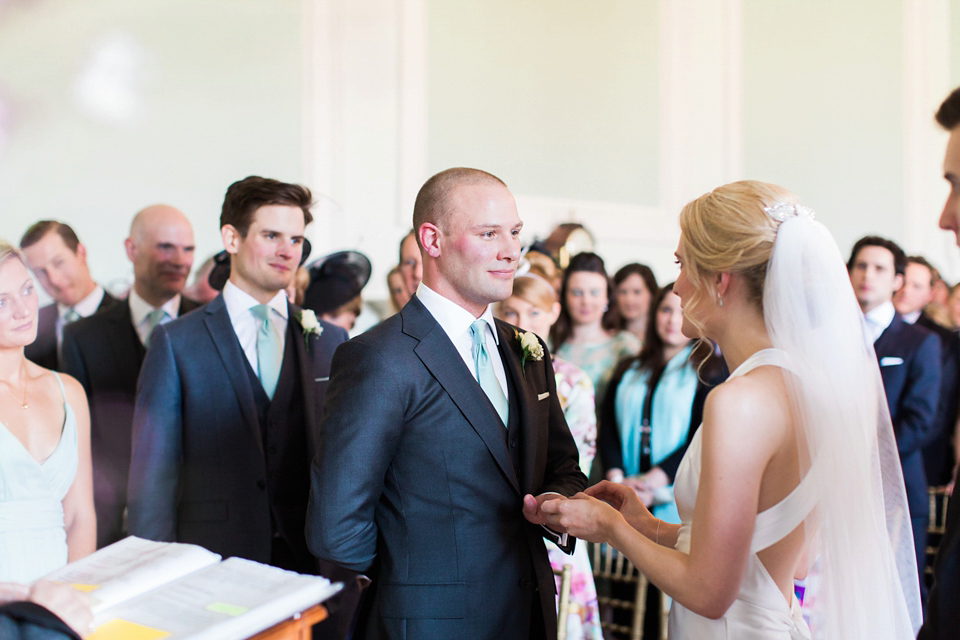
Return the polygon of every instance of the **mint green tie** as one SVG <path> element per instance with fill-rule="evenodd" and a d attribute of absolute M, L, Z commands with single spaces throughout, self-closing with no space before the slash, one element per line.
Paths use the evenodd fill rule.
<path fill-rule="evenodd" d="M 481 387 L 493 405 L 505 426 L 508 424 L 509 404 L 497 378 L 488 352 L 486 348 L 486 340 L 487 322 L 481 319 L 474 322 L 470 328 L 473 345 L 472 353 L 475 367 L 475 376 Z"/>
<path fill-rule="evenodd" d="M 73 308 L 69 308 L 64 315 L 64 323 L 67 324 L 71 323 L 81 318 L 80 314 Z"/>
<path fill-rule="evenodd" d="M 146 316 L 147 330 L 143 346 L 148 347 L 152 333 L 158 324 L 160 324 L 163 319 L 168 316 L 167 312 L 161 309 L 156 309 L 149 312 Z"/>
<path fill-rule="evenodd" d="M 283 356 L 280 340 L 270 320 L 270 307 L 264 303 L 251 308 L 252 313 L 260 321 L 257 336 L 258 377 L 267 396 L 272 400 L 278 382 Z"/>

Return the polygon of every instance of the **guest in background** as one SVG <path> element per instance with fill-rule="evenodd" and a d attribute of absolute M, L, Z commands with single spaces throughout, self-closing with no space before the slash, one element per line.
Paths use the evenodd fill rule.
<path fill-rule="evenodd" d="M 413 295 L 419 286 L 423 273 L 423 266 L 422 259 L 416 236 L 415 231 L 411 230 L 401 241 L 399 253 L 399 267 L 403 275 L 408 297 Z"/>
<path fill-rule="evenodd" d="M 34 341 L 37 331 L 38 301 L 33 279 L 15 248 L 0 240 L 0 407 L 0 578 L 0 582 L 29 583 L 69 562 L 86 556 L 95 549 L 96 527 L 93 499 L 90 446 L 89 415 L 83 389 L 73 378 L 50 371 L 26 359 L 23 348 Z"/>
<path fill-rule="evenodd" d="M 371 263 L 366 256 L 356 251 L 341 251 L 318 260 L 308 267 L 310 282 L 305 293 L 303 304 L 304 308 L 313 310 L 322 319 L 348 331 L 352 330 L 357 318 L 363 310 L 362 290 L 368 281 L 371 273 Z"/>
<path fill-rule="evenodd" d="M 553 348 L 557 356 L 578 366 L 588 374 L 593 382 L 597 398 L 602 398 L 614 367 L 622 358 L 636 355 L 640 349 L 640 341 L 630 332 L 620 330 L 619 316 L 611 282 L 606 273 L 602 258 L 593 253 L 581 253 L 572 258 L 564 274 L 560 292 L 561 312 L 551 331 Z"/>
<path fill-rule="evenodd" d="M 933 285 L 937 278 L 935 270 L 922 256 L 912 256 L 907 258 L 903 285 L 894 296 L 894 306 L 905 322 L 926 328 L 939 337 L 941 350 L 941 376 L 940 395 L 934 429 L 935 437 L 924 446 L 923 455 L 928 486 L 934 487 L 945 486 L 952 480 L 954 464 L 953 448 L 951 444 L 960 407 L 960 338 L 956 332 L 946 328 L 932 318 L 926 310 L 933 298 Z"/>
<path fill-rule="evenodd" d="M 299 266 L 291 282 L 286 289 L 287 298 L 290 303 L 295 305 L 302 306 L 306 295 L 307 289 L 310 284 L 310 274 L 306 267 Z"/>
<path fill-rule="evenodd" d="M 387 283 L 391 306 L 393 313 L 399 312 L 406 304 L 410 300 L 410 295 L 407 290 L 402 272 L 399 265 L 392 268 L 387 275 Z"/>
<path fill-rule="evenodd" d="M 588 376 L 575 365 L 555 356 L 553 363 L 558 397 L 568 426 L 578 449 L 580 467 L 584 474 L 589 474 L 596 451 L 597 426 L 593 386 Z M 497 317 L 526 331 L 530 331 L 544 339 L 561 311 L 556 292 L 549 281 L 549 275 L 536 268 L 532 268 L 515 278 L 511 297 L 496 305 Z M 597 595 L 590 563 L 585 544 L 577 546 L 572 556 L 568 556 L 558 547 L 548 540 L 547 545 L 549 558 L 554 569 L 562 570 L 564 564 L 573 564 L 573 576 L 570 599 L 575 606 L 570 615 L 576 614 L 580 629 L 575 629 L 568 622 L 568 638 L 583 638 L 587 640 L 602 640 Z"/>
<path fill-rule="evenodd" d="M 89 316 L 115 302 L 114 298 L 92 279 L 87 262 L 87 252 L 72 228 L 64 223 L 52 220 L 42 220 L 31 226 L 21 238 L 20 246 L 27 264 L 54 302 L 40 309 L 36 341 L 25 349 L 26 357 L 41 366 L 50 369 L 58 369 L 60 348 L 64 325 L 80 318 Z"/>
<path fill-rule="evenodd" d="M 631 263 L 619 269 L 613 277 L 617 303 L 623 328 L 634 334 L 641 342 L 645 339 L 651 299 L 655 296 L 659 289 L 656 279 L 652 271 L 648 266 L 637 263 Z"/>
<path fill-rule="evenodd" d="M 97 518 L 97 547 L 102 548 L 127 536 L 123 525 L 131 446 L 131 435 L 138 377 L 153 329 L 199 307 L 198 303 L 181 295 L 192 265 L 195 246 L 192 225 L 182 212 L 168 205 L 153 205 L 135 214 L 125 245 L 127 256 L 133 265 L 134 282 L 127 298 L 90 317 L 78 320 L 65 328 L 62 351 L 62 369 L 73 376 L 83 385 L 89 400 L 91 419 L 91 441 L 94 475 L 94 496 Z"/>
<path fill-rule="evenodd" d="M 195 301 L 202 305 L 205 304 L 215 298 L 219 291 L 211 286 L 209 282 L 209 276 L 215 265 L 215 254 L 205 260 L 197 269 L 194 275 L 193 282 L 189 286 L 184 288 L 182 294 L 187 298 Z"/>

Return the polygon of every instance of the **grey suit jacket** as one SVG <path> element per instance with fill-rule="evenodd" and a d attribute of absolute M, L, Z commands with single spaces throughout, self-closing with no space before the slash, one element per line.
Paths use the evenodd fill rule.
<path fill-rule="evenodd" d="M 365 621 L 367 638 L 519 638 L 556 636 L 555 584 L 543 542 L 544 529 L 526 521 L 522 514 L 522 495 L 552 491 L 569 496 L 583 489 L 587 481 L 579 469 L 577 448 L 562 415 L 549 354 L 522 367 L 513 327 L 498 321 L 500 349 L 510 386 L 511 406 L 519 409 L 518 433 L 506 434 L 502 422 L 444 331 L 415 296 L 398 315 L 336 349 L 321 427 L 321 446 L 312 470 L 312 490 L 307 522 L 308 544 L 316 556 L 353 570 L 373 573 L 375 593 Z"/>

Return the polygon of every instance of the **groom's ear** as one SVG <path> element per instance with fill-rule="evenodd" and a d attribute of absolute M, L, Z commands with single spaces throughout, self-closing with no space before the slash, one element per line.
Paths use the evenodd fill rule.
<path fill-rule="evenodd" d="M 440 245 L 440 239 L 441 233 L 438 227 L 432 223 L 427 222 L 422 224 L 417 231 L 419 240 L 423 251 L 432 258 L 438 258 L 441 252 Z"/>

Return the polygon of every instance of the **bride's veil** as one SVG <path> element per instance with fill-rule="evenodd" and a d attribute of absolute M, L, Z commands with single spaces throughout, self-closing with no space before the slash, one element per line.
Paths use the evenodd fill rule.
<path fill-rule="evenodd" d="M 766 276 L 763 297 L 765 322 L 774 346 L 787 352 L 793 376 L 787 376 L 798 427 L 802 468 L 813 474 L 817 493 L 816 508 L 805 520 L 811 559 L 816 558 L 818 579 L 809 620 L 814 637 L 835 640 L 914 638 L 922 619 L 916 560 L 902 473 L 880 373 L 873 348 L 862 327 L 862 316 L 837 245 L 827 229 L 805 207 L 781 202 L 765 209 L 776 220 L 781 220 Z"/>

